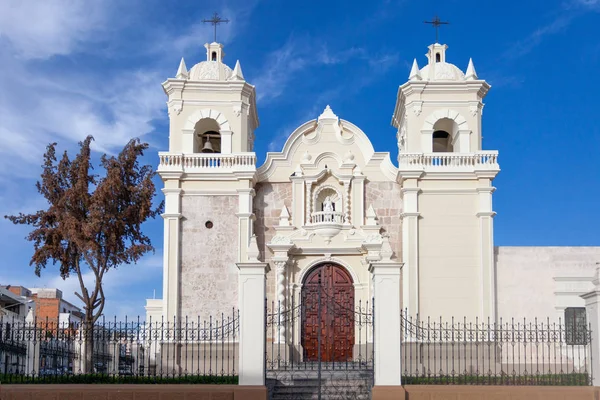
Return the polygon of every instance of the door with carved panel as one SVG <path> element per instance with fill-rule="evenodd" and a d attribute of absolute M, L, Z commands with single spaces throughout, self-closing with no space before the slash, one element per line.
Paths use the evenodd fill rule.
<path fill-rule="evenodd" d="M 302 290 L 302 341 L 304 361 L 340 362 L 352 360 L 354 341 L 354 288 L 352 278 L 345 268 L 333 263 L 328 263 L 317 266 L 309 272 L 303 283 Z"/>

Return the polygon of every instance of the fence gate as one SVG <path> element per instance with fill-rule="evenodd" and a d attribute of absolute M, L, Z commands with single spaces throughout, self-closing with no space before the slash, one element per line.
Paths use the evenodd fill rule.
<path fill-rule="evenodd" d="M 369 399 L 373 380 L 374 353 L 373 348 L 373 302 L 354 301 L 354 289 L 350 277 L 345 270 L 330 264 L 313 270 L 304 281 L 301 293 L 289 298 L 289 305 L 274 302 L 266 303 L 266 377 L 271 399 Z"/>

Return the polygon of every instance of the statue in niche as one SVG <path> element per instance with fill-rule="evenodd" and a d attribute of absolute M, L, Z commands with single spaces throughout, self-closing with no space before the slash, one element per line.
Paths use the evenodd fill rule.
<path fill-rule="evenodd" d="M 333 218 L 334 207 L 334 203 L 332 201 L 330 196 L 327 196 L 323 202 L 323 205 L 322 205 L 324 213 L 324 222 L 332 222 Z"/>

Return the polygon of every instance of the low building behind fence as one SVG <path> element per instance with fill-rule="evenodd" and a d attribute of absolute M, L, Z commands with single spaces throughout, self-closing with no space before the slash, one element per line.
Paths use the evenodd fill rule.
<path fill-rule="evenodd" d="M 111 377 L 175 378 L 190 376 L 210 376 L 235 377 L 238 371 L 239 345 L 239 318 L 237 309 L 230 314 L 204 320 L 185 318 L 179 321 L 115 321 L 102 321 L 94 325 L 92 332 L 87 334 L 82 326 L 75 328 L 48 321 L 38 321 L 27 323 L 21 320 L 2 318 L 0 333 L 0 373 L 13 382 L 35 380 L 51 381 L 57 377 L 71 375 L 95 375 Z M 88 345 L 93 346 L 91 366 L 85 362 L 85 352 Z"/>
<path fill-rule="evenodd" d="M 501 320 L 497 322 L 476 320 L 472 322 L 465 319 L 453 319 L 449 320 L 413 317 L 401 314 L 402 337 L 402 380 L 404 384 L 471 384 L 494 385 L 592 385 L 592 351 L 590 326 L 567 326 L 561 321 L 552 324 L 548 319 L 543 321 L 511 320 Z"/>

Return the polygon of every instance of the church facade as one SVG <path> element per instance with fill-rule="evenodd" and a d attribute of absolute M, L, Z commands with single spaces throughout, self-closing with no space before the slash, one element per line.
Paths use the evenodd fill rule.
<path fill-rule="evenodd" d="M 245 80 L 239 61 L 233 69 L 225 64 L 223 46 L 218 43 L 205 44 L 207 58 L 188 70 L 182 58 L 177 74 L 163 83 L 170 119 L 169 150 L 161 153 L 158 171 L 165 185 L 163 299 L 147 300 L 147 318 L 204 317 L 230 312 L 238 306 L 238 263 L 268 262 L 266 294 L 268 302 L 284 308 L 303 301 L 310 284 L 326 285 L 338 300 L 353 306 L 373 298 L 372 264 L 383 261 L 401 266 L 401 308 L 414 315 L 449 318 L 456 315 L 470 320 L 521 317 L 561 318 L 567 308 L 583 308 L 579 295 L 592 290 L 596 262 L 600 262 L 600 248 L 503 248 L 494 246 L 493 180 L 500 171 L 497 150 L 482 148 L 482 110 L 490 85 L 478 77 L 471 59 L 465 72 L 447 61 L 447 45 L 430 44 L 423 69 L 415 59 L 407 81 L 399 86 L 391 123 L 397 131 L 395 142 L 399 149 L 398 160 L 392 160 L 388 152 L 376 152 L 366 133 L 327 106 L 320 115 L 291 132 L 281 152 L 269 152 L 263 165 L 257 165 L 253 150 L 254 132 L 259 125 L 255 88 Z M 522 308 L 522 296 L 527 296 L 530 307 Z M 538 282 L 532 293 L 531 280 Z"/>

